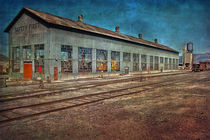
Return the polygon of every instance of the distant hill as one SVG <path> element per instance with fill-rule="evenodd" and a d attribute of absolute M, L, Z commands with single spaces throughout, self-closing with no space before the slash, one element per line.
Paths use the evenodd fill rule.
<path fill-rule="evenodd" d="M 204 54 L 193 54 L 194 62 L 194 63 L 205 62 L 210 62 L 210 53 L 206 53 Z"/>
<path fill-rule="evenodd" d="M 0 61 L 9 61 L 9 58 L 6 56 L 2 54 L 0 54 Z"/>

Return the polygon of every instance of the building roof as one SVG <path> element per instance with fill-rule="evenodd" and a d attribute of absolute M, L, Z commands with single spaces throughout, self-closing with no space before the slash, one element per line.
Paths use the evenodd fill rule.
<path fill-rule="evenodd" d="M 48 27 L 58 28 L 69 29 L 74 29 L 87 32 L 101 35 L 130 42 L 139 44 L 144 45 L 155 48 L 172 52 L 179 53 L 179 52 L 164 45 L 156 43 L 141 39 L 131 36 L 120 33 L 102 28 L 98 27 L 88 24 L 81 22 L 75 21 L 65 18 L 54 15 L 47 13 L 31 9 L 27 8 L 22 8 L 21 10 L 7 27 L 4 31 L 8 33 L 11 28 L 16 22 L 24 13 L 36 19 Z"/>

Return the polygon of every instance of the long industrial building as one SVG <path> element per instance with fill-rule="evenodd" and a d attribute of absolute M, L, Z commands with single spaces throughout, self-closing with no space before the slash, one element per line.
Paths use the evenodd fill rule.
<path fill-rule="evenodd" d="M 114 31 L 109 30 L 84 23 L 82 14 L 78 16 L 78 21 L 75 21 L 39 11 L 34 10 L 27 8 L 23 8 L 16 16 L 7 27 L 4 31 L 9 33 L 9 47 L 10 69 L 10 77 L 14 78 L 33 79 L 41 76 L 44 80 L 48 77 L 55 80 L 60 79 L 68 79 L 76 76 L 87 75 L 109 74 L 116 73 L 124 73 L 127 68 L 131 73 L 149 71 L 166 71 L 178 69 L 178 65 L 179 53 L 175 50 L 163 45 L 159 44 L 157 38 L 153 42 L 147 41 L 142 38 L 142 34 L 139 34 L 137 38 L 120 33 L 119 27 L 116 27 Z"/>

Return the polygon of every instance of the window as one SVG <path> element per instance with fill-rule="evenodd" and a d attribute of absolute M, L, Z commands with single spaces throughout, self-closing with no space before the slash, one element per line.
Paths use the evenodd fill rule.
<path fill-rule="evenodd" d="M 178 69 L 178 61 L 180 60 L 176 59 L 176 69 Z"/>
<path fill-rule="evenodd" d="M 139 54 L 133 54 L 133 71 L 139 71 Z"/>
<path fill-rule="evenodd" d="M 35 50 L 34 57 L 35 55 L 35 72 L 40 72 L 38 73 L 44 74 L 44 44 L 38 44 L 34 46 Z"/>
<path fill-rule="evenodd" d="M 61 72 L 64 73 L 72 73 L 72 46 L 66 45 L 61 45 L 61 50 L 60 54 L 61 62 Z"/>
<path fill-rule="evenodd" d="M 97 72 L 106 72 L 107 70 L 107 56 L 108 52 L 105 50 L 98 50 L 97 48 L 96 53 L 96 64 Z"/>
<path fill-rule="evenodd" d="M 13 47 L 12 50 L 12 71 L 15 72 L 20 72 L 20 47 Z"/>
<path fill-rule="evenodd" d="M 112 51 L 111 54 L 111 70 L 114 71 L 120 71 L 120 52 L 114 51 Z"/>
<path fill-rule="evenodd" d="M 175 59 L 173 59 L 173 68 L 174 70 L 176 66 Z"/>
<path fill-rule="evenodd" d="M 160 63 L 163 63 L 163 57 L 160 57 Z"/>
<path fill-rule="evenodd" d="M 158 56 L 155 56 L 155 70 L 159 70 L 159 60 Z"/>
<path fill-rule="evenodd" d="M 23 59 L 28 60 L 26 59 L 31 59 L 31 46 L 30 45 L 28 46 L 23 46 Z"/>
<path fill-rule="evenodd" d="M 153 68 L 153 56 L 150 56 L 150 69 L 152 72 Z"/>
<path fill-rule="evenodd" d="M 169 58 L 169 70 L 173 69 L 172 68 L 172 60 L 173 59 Z"/>
<path fill-rule="evenodd" d="M 81 72 L 92 72 L 92 50 L 91 48 L 87 48 L 79 47 L 78 50 L 79 54 L 78 55 L 78 60 L 79 62 L 78 67 L 78 71 Z"/>
<path fill-rule="evenodd" d="M 147 69 L 147 62 L 146 57 L 148 56 L 144 55 L 141 55 L 141 67 L 142 71 L 146 71 Z"/>
<path fill-rule="evenodd" d="M 165 70 L 168 70 L 168 58 L 165 58 Z"/>
<path fill-rule="evenodd" d="M 127 53 L 123 52 L 123 61 L 125 61 L 129 62 L 130 60 L 130 53 Z"/>

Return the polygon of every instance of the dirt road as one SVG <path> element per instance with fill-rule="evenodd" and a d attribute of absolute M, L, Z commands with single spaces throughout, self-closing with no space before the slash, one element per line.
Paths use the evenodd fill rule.
<path fill-rule="evenodd" d="M 190 139 L 197 140 L 205 140 L 210 139 L 210 71 L 204 72 L 190 73 L 190 81 L 177 83 L 171 86 L 161 87 L 154 90 L 133 95 L 125 96 L 107 100 L 84 106 L 48 114 L 21 121 L 13 122 L 6 124 L 0 126 L 0 139 L 18 139 L 22 140 L 27 139 L 73 139 L 77 140 L 82 139 L 117 140 L 115 139 L 124 140 L 142 140 L 157 140 L 161 139 L 172 140 Z"/>

